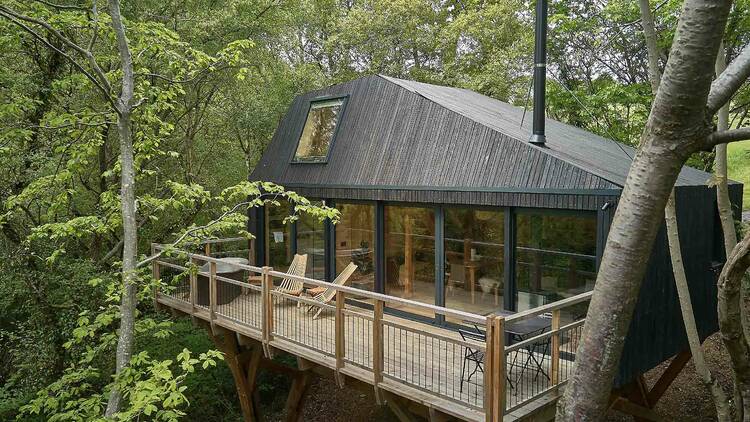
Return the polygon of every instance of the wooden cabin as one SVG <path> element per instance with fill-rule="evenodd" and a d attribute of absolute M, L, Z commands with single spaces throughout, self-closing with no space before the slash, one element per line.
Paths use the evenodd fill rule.
<path fill-rule="evenodd" d="M 333 313 L 327 322 L 299 321 L 301 314 L 274 307 L 274 299 L 306 302 L 255 286 L 258 296 L 241 296 L 243 309 L 264 309 L 256 316 L 241 317 L 213 309 L 206 313 L 186 296 L 162 295 L 158 301 L 263 343 L 265 352 L 274 347 L 305 359 L 414 403 L 450 416 L 471 420 L 524 419 L 555 400 L 570 371 L 608 232 L 635 150 L 576 127 L 546 119 L 546 143 L 530 144 L 532 115 L 520 108 L 467 90 L 374 75 L 307 93 L 294 100 L 249 179 L 274 182 L 342 211 L 338 225 L 304 218 L 290 225 L 282 221 L 292 211 L 288 205 L 250 211 L 250 231 L 256 235 L 247 272 L 266 272 L 268 278 L 281 279 L 295 254 L 307 255 L 305 283 L 326 286 L 351 262 L 358 266 L 346 287 L 336 287 L 336 305 L 328 304 Z M 672 373 L 689 359 L 664 230 L 659 232 L 624 349 L 616 387 L 625 388 L 641 381 L 640 375 L 674 356 Z M 675 186 L 682 249 L 699 332 L 703 338 L 717 331 L 716 280 L 725 255 L 713 188 L 708 187 L 711 174 L 685 166 Z M 741 210 L 742 184 L 729 184 L 733 208 Z M 651 401 L 629 403 L 647 413 L 661 391 L 652 391 Z M 674 374 L 668 374 L 657 390 L 665 388 Z M 466 372 L 481 365 L 481 375 Z M 208 252 L 199 262 L 214 260 Z"/>

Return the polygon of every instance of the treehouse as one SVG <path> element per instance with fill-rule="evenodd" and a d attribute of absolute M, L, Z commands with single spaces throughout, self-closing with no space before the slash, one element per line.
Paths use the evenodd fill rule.
<path fill-rule="evenodd" d="M 343 386 L 370 388 L 399 415 L 414 414 L 433 420 L 449 417 L 467 420 L 512 420 L 549 415 L 571 372 L 607 235 L 635 150 L 552 119 L 540 119 L 545 130 L 530 138 L 533 117 L 524 110 L 471 91 L 373 75 L 304 94 L 295 99 L 249 179 L 274 182 L 341 211 L 338 224 L 306 218 L 285 225 L 284 218 L 294 211 L 290 205 L 252 209 L 249 225 L 256 238 L 247 250 L 234 255 L 214 241 L 202 252 L 189 255 L 200 271 L 182 282 L 176 276 L 173 289 L 158 293 L 156 302 L 204 321 L 230 356 L 244 410 L 253 406 L 246 380 L 256 364 L 276 352 L 292 354 L 302 361 L 296 371 L 314 370 L 331 375 Z M 611 405 L 647 419 L 656 417 L 650 409 L 689 358 L 665 232 L 662 227 L 655 244 L 626 341 L 615 386 L 620 396 Z M 682 251 L 699 331 L 702 339 L 717 331 L 716 279 L 725 257 L 714 191 L 707 173 L 685 166 L 675 188 Z M 155 274 L 165 280 L 188 266 L 163 258 L 154 263 Z M 654 386 L 643 385 L 642 374 L 674 356 L 668 369 Z M 734 210 L 741 210 L 742 184 L 729 184 Z M 293 415 L 301 393 L 298 387 L 288 403 Z"/>

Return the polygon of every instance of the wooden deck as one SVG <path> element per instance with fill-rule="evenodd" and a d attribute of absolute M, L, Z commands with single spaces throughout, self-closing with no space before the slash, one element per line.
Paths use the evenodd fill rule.
<path fill-rule="evenodd" d="M 537 317 L 540 313 L 551 312 L 557 315 L 550 330 L 533 338 L 506 347 L 504 325 L 510 318 L 480 316 L 345 287 L 337 287 L 336 301 L 323 305 L 303 297 L 291 296 L 274 291 L 274 281 L 285 274 L 246 265 L 245 271 L 264 275 L 263 285 L 248 284 L 219 276 L 212 272 L 196 274 L 179 283 L 176 289 L 155 293 L 158 304 L 177 310 L 263 343 L 265 355 L 270 356 L 276 348 L 333 370 L 338 375 L 355 378 L 380 390 L 408 399 L 457 418 L 470 421 L 515 420 L 556 396 L 572 368 L 573 344 L 564 345 L 572 332 L 580 329 L 582 321 L 560 327 L 559 311 L 562 307 L 582 300 L 518 314 L 517 319 Z M 487 329 L 488 341 L 480 342 L 463 340 L 456 330 L 417 321 L 388 313 L 389 305 L 419 307 L 454 320 L 459 319 Z M 158 260 L 154 265 L 154 277 L 188 270 L 183 265 Z M 209 299 L 200 296 L 199 282 L 209 282 Z M 476 369 L 476 363 L 465 357 L 476 353 L 482 366 L 467 380 L 469 374 Z M 207 256 L 191 256 L 197 264 L 217 261 Z M 328 283 L 302 278 L 306 284 L 335 288 Z M 363 305 L 353 298 L 364 298 L 375 306 Z M 326 308 L 317 319 L 313 315 L 321 307 Z M 531 347 L 540 343 L 548 347 Z M 308 312 L 309 305 L 316 310 Z"/>

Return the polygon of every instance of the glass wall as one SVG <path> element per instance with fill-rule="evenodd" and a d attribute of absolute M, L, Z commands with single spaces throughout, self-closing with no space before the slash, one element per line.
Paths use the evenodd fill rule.
<path fill-rule="evenodd" d="M 279 206 L 269 204 L 265 206 L 266 237 L 265 242 L 266 252 L 265 250 L 266 264 L 279 271 L 286 271 L 292 259 L 292 253 L 290 241 L 291 235 L 291 224 L 284 224 L 284 219 L 290 215 L 290 205 L 286 202 L 281 202 Z"/>
<path fill-rule="evenodd" d="M 385 293 L 391 295 L 431 304 L 435 304 L 435 239 L 434 235 L 435 221 L 434 210 L 427 208 L 408 207 L 387 205 L 385 211 Z M 432 317 L 432 313 L 427 313 L 418 309 L 407 308 L 406 310 Z"/>
<path fill-rule="evenodd" d="M 336 203 L 336 207 L 341 213 L 340 221 L 335 225 L 336 261 L 336 275 L 342 271 L 352 262 L 357 265 L 357 269 L 350 279 L 350 286 L 371 291 L 375 290 L 374 264 L 375 260 L 375 206 L 367 204 Z"/>
<path fill-rule="evenodd" d="M 592 289 L 596 278 L 596 217 L 595 213 L 585 214 L 574 214 L 531 211 L 518 211 L 517 216 L 516 276 L 517 290 L 517 309 L 521 311 L 582 293 Z"/>
<path fill-rule="evenodd" d="M 325 280 L 325 223 L 315 218 L 303 213 L 297 221 L 297 254 L 308 254 L 306 270 L 306 277 L 321 280 Z"/>
<path fill-rule="evenodd" d="M 487 210 L 467 208 L 445 208 L 445 255 L 446 271 L 445 295 L 446 307 L 484 315 L 503 309 L 504 273 L 504 213 L 499 210 Z"/>

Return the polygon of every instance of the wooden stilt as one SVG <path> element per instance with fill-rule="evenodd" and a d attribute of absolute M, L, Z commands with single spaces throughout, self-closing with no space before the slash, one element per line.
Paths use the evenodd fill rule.
<path fill-rule="evenodd" d="M 613 392 L 610 402 L 610 408 L 633 416 L 636 422 L 647 421 L 659 421 L 663 419 L 657 414 L 653 410 L 656 404 L 685 366 L 691 357 L 690 351 L 685 351 L 676 355 L 651 389 L 650 390 L 643 376 L 639 375 L 627 385 Z"/>
<path fill-rule="evenodd" d="M 653 405 L 659 400 L 692 357 L 691 351 L 687 350 L 676 355 L 670 363 L 670 364 L 648 393 L 648 402 Z"/>
<path fill-rule="evenodd" d="M 396 396 L 390 393 L 383 392 L 386 403 L 390 409 L 399 420 L 401 422 L 417 422 L 417 419 L 411 413 L 408 409 L 407 405 L 403 402 Z"/>
<path fill-rule="evenodd" d="M 310 375 L 308 371 L 300 371 L 295 377 L 288 395 L 287 401 L 285 406 L 287 422 L 296 422 L 302 420 L 302 413 L 305 395 L 306 390 L 309 384 Z"/>

